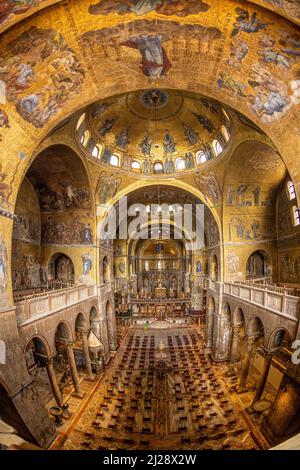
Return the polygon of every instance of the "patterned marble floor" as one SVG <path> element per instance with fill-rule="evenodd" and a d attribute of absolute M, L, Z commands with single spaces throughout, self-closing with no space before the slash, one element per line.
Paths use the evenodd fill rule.
<path fill-rule="evenodd" d="M 104 377 L 93 387 L 88 402 L 81 410 L 70 429 L 65 428 L 54 448 L 69 449 L 251 449 L 267 448 L 267 444 L 255 426 L 243 410 L 242 402 L 230 390 L 221 366 L 212 365 L 204 352 L 202 332 L 198 329 L 185 327 L 165 330 L 150 329 L 146 332 L 138 328 L 130 328 Z"/>

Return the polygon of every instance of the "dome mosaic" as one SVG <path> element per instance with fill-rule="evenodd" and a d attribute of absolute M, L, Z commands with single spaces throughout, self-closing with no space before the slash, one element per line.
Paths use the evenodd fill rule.
<path fill-rule="evenodd" d="M 115 96 L 89 106 L 80 117 L 77 124 L 77 138 L 81 146 L 87 151 L 89 155 L 103 163 L 118 167 L 134 172 L 170 174 L 180 171 L 186 171 L 193 170 L 199 165 L 219 157 L 228 148 L 232 131 L 230 120 L 226 112 L 217 102 L 202 96 L 187 92 L 154 88 Z"/>

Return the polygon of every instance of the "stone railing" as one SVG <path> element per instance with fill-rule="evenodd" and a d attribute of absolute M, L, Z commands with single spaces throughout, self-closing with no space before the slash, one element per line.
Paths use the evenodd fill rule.
<path fill-rule="evenodd" d="M 60 289 L 56 291 L 51 291 L 25 296 L 21 299 L 17 301 L 15 299 L 16 309 L 16 318 L 19 325 L 29 321 L 35 320 L 44 316 L 46 316 L 55 312 L 86 300 L 92 297 L 96 296 L 96 286 L 79 286 L 74 288 L 64 289 Z"/>
<path fill-rule="evenodd" d="M 222 292 L 222 288 L 223 284 L 221 282 L 217 281 L 207 278 L 206 281 L 206 289 L 208 289 L 218 292 L 216 293 L 220 293 Z"/>
<path fill-rule="evenodd" d="M 114 281 L 107 281 L 99 286 L 101 295 L 105 295 L 111 293 L 111 292 L 114 293 Z"/>
<path fill-rule="evenodd" d="M 300 290 L 299 288 L 280 286 L 275 285 L 270 283 L 269 284 L 265 283 L 267 282 L 259 283 L 255 281 L 247 281 L 245 282 L 235 282 L 235 284 L 238 284 L 244 286 L 254 285 L 255 287 L 272 292 L 280 293 L 296 297 L 300 297 Z"/>
<path fill-rule="evenodd" d="M 267 309 L 278 314 L 278 313 L 286 317 L 298 320 L 300 312 L 300 297 L 292 294 L 296 289 L 286 289 L 281 287 L 255 284 L 249 283 L 232 283 L 224 282 L 224 294 L 228 294 L 253 304 Z"/>

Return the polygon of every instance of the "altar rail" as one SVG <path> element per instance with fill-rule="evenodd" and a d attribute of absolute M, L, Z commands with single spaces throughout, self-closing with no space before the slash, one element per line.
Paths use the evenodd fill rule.
<path fill-rule="evenodd" d="M 244 282 L 239 283 L 235 282 L 231 283 L 225 281 L 223 288 L 224 294 L 228 294 L 269 310 L 294 319 L 299 319 L 300 313 L 300 295 L 298 289 L 279 287 L 277 286 Z M 212 290 L 213 286 L 210 282 L 210 287 Z"/>
<path fill-rule="evenodd" d="M 26 321 L 39 318 L 53 313 L 67 307 L 74 305 L 97 295 L 96 286 L 84 286 L 86 285 L 65 289 L 61 289 L 54 291 L 48 291 L 41 293 L 28 295 L 23 297 L 17 301 L 15 301 L 16 307 L 16 315 L 17 323 L 21 324 Z"/>

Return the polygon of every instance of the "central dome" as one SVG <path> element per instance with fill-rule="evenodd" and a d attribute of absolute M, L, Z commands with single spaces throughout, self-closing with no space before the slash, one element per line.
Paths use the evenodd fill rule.
<path fill-rule="evenodd" d="M 77 127 L 77 136 L 81 145 L 93 156 L 103 162 L 117 166 L 122 166 L 128 170 L 150 173 L 173 173 L 177 171 L 191 170 L 197 165 L 217 157 L 225 150 L 230 139 L 231 129 L 229 117 L 219 103 L 205 97 L 192 93 L 154 88 L 147 90 L 133 92 L 112 97 L 91 105 L 79 119 Z"/>

